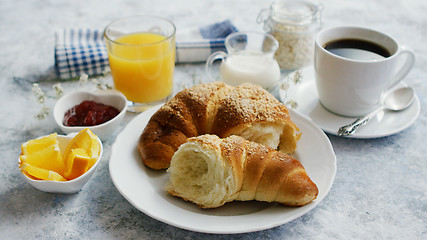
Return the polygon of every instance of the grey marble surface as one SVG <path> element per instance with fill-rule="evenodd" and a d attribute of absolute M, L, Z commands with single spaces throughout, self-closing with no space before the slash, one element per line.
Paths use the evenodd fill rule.
<path fill-rule="evenodd" d="M 127 114 L 125 122 L 104 144 L 104 155 L 94 176 L 81 192 L 72 195 L 50 194 L 39 191 L 25 182 L 17 166 L 20 144 L 35 137 L 61 131 L 55 124 L 51 114 L 44 121 L 33 118 L 41 108 L 30 91 L 32 82 L 39 82 L 43 90 L 53 95 L 51 86 L 57 82 L 53 68 L 54 30 L 67 27 L 102 28 L 114 19 L 128 15 L 143 14 L 161 15 L 170 19 L 180 28 L 205 25 L 229 18 L 241 30 L 262 30 L 255 20 L 260 9 L 270 6 L 268 1 L 221 0 L 211 1 L 187 0 L 176 1 L 162 0 L 85 1 L 23 0 L 17 1 L 5 0 L 0 3 L 0 154 L 0 239 L 427 239 L 427 160 L 427 109 L 427 46 L 427 1 L 415 0 L 363 0 L 357 1 L 325 0 L 320 2 L 324 5 L 323 19 L 325 27 L 344 25 L 368 26 L 388 33 L 416 52 L 416 65 L 404 81 L 414 87 L 421 103 L 421 114 L 412 126 L 398 134 L 377 139 L 346 139 L 328 135 L 337 156 L 337 175 L 331 190 L 327 196 L 315 209 L 291 222 L 271 229 L 251 233 L 231 235 L 219 235 L 199 233 L 180 229 L 153 219 L 136 209 L 121 196 L 114 186 L 109 175 L 108 162 L 115 137 L 135 115 Z M 181 64 L 176 66 L 175 85 L 189 84 L 193 81 L 202 81 L 206 78 L 203 64 Z M 60 82 L 65 90 L 93 87 L 93 85 L 82 86 L 75 82 Z M 52 108 L 56 99 L 48 99 L 46 106 Z"/>

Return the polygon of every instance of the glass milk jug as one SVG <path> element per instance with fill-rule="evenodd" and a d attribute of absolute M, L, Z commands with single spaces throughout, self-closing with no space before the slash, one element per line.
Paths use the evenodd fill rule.
<path fill-rule="evenodd" d="M 206 63 L 206 71 L 211 76 L 213 61 L 221 59 L 221 64 L 219 70 L 221 80 L 227 84 L 235 86 L 245 82 L 249 82 L 260 85 L 267 90 L 272 89 L 280 81 L 280 69 L 278 64 L 274 57 L 274 55 L 278 47 L 278 43 L 276 39 L 269 34 L 258 32 L 238 32 L 229 35 L 225 40 L 225 45 L 228 52 L 215 52 L 209 57 Z"/>

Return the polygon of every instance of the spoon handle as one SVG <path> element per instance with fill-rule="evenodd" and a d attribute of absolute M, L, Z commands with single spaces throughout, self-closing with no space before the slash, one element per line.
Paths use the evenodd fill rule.
<path fill-rule="evenodd" d="M 338 136 L 346 136 L 354 134 L 359 127 L 364 125 L 368 123 L 368 121 L 378 114 L 378 113 L 385 108 L 381 107 L 373 111 L 367 115 L 363 117 L 357 119 L 353 122 L 340 128 L 339 129 L 337 133 Z"/>

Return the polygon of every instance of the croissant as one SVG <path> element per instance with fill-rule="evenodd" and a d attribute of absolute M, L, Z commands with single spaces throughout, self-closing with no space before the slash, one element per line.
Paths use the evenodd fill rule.
<path fill-rule="evenodd" d="M 169 175 L 169 180 L 165 188 L 170 194 L 195 203 L 202 208 L 217 208 L 233 200 L 246 201 L 253 200 L 271 202 L 277 202 L 287 206 L 301 206 L 309 203 L 317 197 L 318 191 L 317 187 L 309 177 L 301 163 L 289 155 L 275 150 L 269 147 L 246 140 L 238 136 L 232 136 L 222 139 L 214 135 L 203 135 L 197 137 L 189 138 L 187 142 L 180 146 L 172 158 L 171 164 L 167 171 Z"/>
<path fill-rule="evenodd" d="M 169 167 L 172 156 L 181 144 L 185 143 L 188 138 L 206 134 L 213 134 L 223 138 L 232 135 L 239 135 L 246 139 L 266 145 L 286 153 L 292 153 L 296 148 L 299 137 L 298 129 L 291 119 L 287 108 L 271 94 L 258 85 L 247 83 L 234 87 L 225 84 L 221 82 L 213 82 L 199 85 L 183 90 L 159 109 L 151 118 L 138 140 L 138 150 L 144 164 L 153 169 L 165 169 Z"/>

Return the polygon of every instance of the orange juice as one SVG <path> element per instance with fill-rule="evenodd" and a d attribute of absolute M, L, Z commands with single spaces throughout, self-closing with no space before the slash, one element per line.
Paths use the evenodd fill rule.
<path fill-rule="evenodd" d="M 133 34 L 125 35 L 107 44 L 111 71 L 114 82 L 115 88 L 121 92 L 131 101 L 139 103 L 153 102 L 161 100 L 165 98 L 171 94 L 173 87 L 173 74 L 175 62 L 175 47 L 174 40 L 168 39 L 165 36 L 153 33 L 135 33 Z"/>

